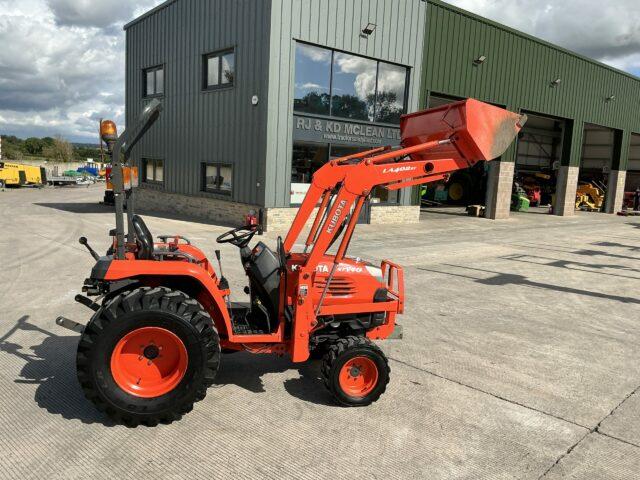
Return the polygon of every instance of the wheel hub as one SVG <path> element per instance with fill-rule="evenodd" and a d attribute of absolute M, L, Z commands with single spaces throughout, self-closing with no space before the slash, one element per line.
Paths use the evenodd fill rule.
<path fill-rule="evenodd" d="M 339 380 L 340 388 L 348 395 L 355 398 L 363 398 L 370 394 L 377 386 L 379 377 L 377 365 L 369 356 L 356 356 L 346 361 L 340 370 L 339 375 Z"/>
<path fill-rule="evenodd" d="M 159 356 L 160 352 L 160 348 L 157 346 L 153 344 L 146 346 L 143 351 L 143 356 L 149 360 L 153 360 Z"/>
<path fill-rule="evenodd" d="M 182 380 L 186 372 L 188 364 L 188 356 L 186 348 L 182 340 L 174 333 L 166 329 L 158 327 L 144 327 L 133 330 L 120 339 L 113 350 L 111 356 L 111 373 L 116 384 L 123 390 L 132 395 L 145 398 L 157 397 L 171 392 Z"/>

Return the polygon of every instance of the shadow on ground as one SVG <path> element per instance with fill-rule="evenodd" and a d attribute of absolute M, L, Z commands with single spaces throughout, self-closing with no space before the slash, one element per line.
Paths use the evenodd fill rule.
<path fill-rule="evenodd" d="M 469 270 L 484 273 L 493 274 L 495 275 L 487 278 L 479 278 L 474 276 L 422 267 L 417 267 L 418 270 L 470 279 L 481 284 L 493 286 L 518 285 L 528 287 L 555 291 L 615 301 L 630 304 L 640 304 L 640 299 L 631 297 L 606 294 L 592 291 L 533 281 L 522 275 L 504 273 L 452 264 L 444 264 L 442 265 L 463 270 Z"/>
<path fill-rule="evenodd" d="M 615 242 L 601 241 L 603 242 L 595 242 L 590 245 L 606 247 L 622 248 L 632 250 L 630 251 L 640 252 L 640 246 L 636 245 L 631 245 L 623 244 Z"/>
<path fill-rule="evenodd" d="M 288 359 L 266 354 L 253 354 L 246 352 L 238 352 L 236 353 L 223 355 L 221 366 L 215 382 L 217 386 L 232 384 L 254 393 L 262 393 L 266 391 L 262 378 L 263 376 L 274 373 L 280 373 L 290 370 L 296 370 L 299 374 L 299 378 L 285 380 L 284 385 L 286 391 L 294 397 L 311 403 L 329 406 L 336 406 L 329 393 L 325 387 L 320 373 L 321 361 L 309 361 L 301 364 L 293 363 Z"/>
<path fill-rule="evenodd" d="M 34 203 L 34 205 L 50 208 L 73 213 L 89 214 L 90 213 L 114 213 L 114 206 L 98 202 L 54 202 L 48 203 L 43 202 L 39 203 Z M 208 220 L 189 216 L 182 214 L 177 214 L 166 212 L 160 212 L 153 210 L 149 210 L 136 208 L 134 212 L 147 217 L 183 221 L 199 224 L 206 225 L 229 227 L 236 227 L 239 225 L 219 220 Z"/>
<path fill-rule="evenodd" d="M 625 260 L 640 261 L 640 257 L 621 255 L 598 250 L 583 249 L 579 250 L 575 250 L 570 247 L 553 245 L 541 243 L 537 244 L 528 244 L 525 242 L 520 243 L 515 243 L 509 244 L 509 246 L 534 250 L 542 250 L 560 253 L 592 257 L 596 257 L 600 256 Z"/>
<path fill-rule="evenodd" d="M 20 384 L 32 384 L 37 386 L 34 398 L 37 404 L 50 413 L 60 415 L 66 419 L 77 419 L 85 423 L 100 423 L 106 426 L 115 425 L 108 418 L 100 412 L 85 398 L 77 381 L 76 377 L 75 354 L 79 336 L 60 336 L 28 322 L 29 316 L 24 315 L 18 320 L 15 326 L 0 338 L 0 354 L 9 354 L 17 357 L 25 362 L 15 383 Z M 46 336 L 39 345 L 26 348 L 9 340 L 18 330 L 29 331 Z"/>
<path fill-rule="evenodd" d="M 25 362 L 14 383 L 37 385 L 34 400 L 42 408 L 52 414 L 60 415 L 67 420 L 76 419 L 88 424 L 99 423 L 109 427 L 115 425 L 108 417 L 97 410 L 90 401 L 85 398 L 76 377 L 75 355 L 79 336 L 61 336 L 28 322 L 30 317 L 26 315 L 21 317 L 11 329 L 0 338 L 0 355 L 13 355 Z M 296 398 L 316 404 L 335 406 L 321 379 L 319 362 L 309 362 L 302 364 L 293 364 L 290 360 L 272 355 L 256 355 L 243 352 L 223 356 L 222 366 L 213 388 L 232 384 L 254 393 L 266 392 L 261 377 L 270 373 L 279 373 L 294 369 L 299 372 L 300 377 L 286 380 L 284 385 L 287 392 Z M 10 339 L 17 331 L 29 331 L 46 337 L 40 344 L 26 348 Z"/>
<path fill-rule="evenodd" d="M 90 213 L 104 213 L 113 212 L 113 206 L 111 206 L 96 202 L 54 202 L 52 203 L 35 203 L 35 205 L 59 210 L 74 213 L 81 213 L 85 214 Z"/>
<path fill-rule="evenodd" d="M 500 259 L 510 261 L 525 263 L 548 267 L 560 268 L 573 271 L 579 271 L 601 275 L 640 280 L 640 277 L 600 271 L 605 269 L 620 270 L 626 273 L 640 273 L 640 269 L 636 269 L 625 265 L 611 264 L 598 264 L 564 260 L 555 258 L 542 256 L 525 254 L 514 254 L 500 257 Z"/>

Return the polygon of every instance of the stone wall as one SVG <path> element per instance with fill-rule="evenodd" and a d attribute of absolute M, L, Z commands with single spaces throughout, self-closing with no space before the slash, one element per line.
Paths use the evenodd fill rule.
<path fill-rule="evenodd" d="M 190 196 L 167 192 L 147 186 L 142 186 L 136 190 L 136 209 L 166 213 L 170 213 L 174 215 L 201 219 L 233 225 L 240 225 L 244 223 L 246 214 L 251 210 L 259 211 L 260 207 L 253 205 L 232 202 L 206 196 Z M 420 211 L 419 206 L 372 206 L 371 211 L 371 224 L 385 224 L 418 223 Z M 286 231 L 290 226 L 298 210 L 294 208 L 263 208 L 263 219 L 265 230 L 272 231 Z M 315 218 L 317 210 L 313 210 L 311 219 Z"/>
<path fill-rule="evenodd" d="M 515 164 L 511 162 L 493 161 L 489 162 L 489 168 L 487 185 L 485 218 L 497 220 L 509 218 L 510 211 L 512 190 Z"/>
<path fill-rule="evenodd" d="M 401 205 L 389 206 L 374 205 L 371 207 L 370 218 L 370 223 L 374 225 L 403 224 L 418 223 L 420 216 L 420 206 L 405 206 Z"/>
<path fill-rule="evenodd" d="M 387 206 L 375 205 L 371 207 L 370 223 L 376 225 L 416 223 L 419 222 L 420 210 L 420 206 Z M 269 208 L 265 210 L 266 224 L 267 229 L 285 230 L 289 228 L 298 210 L 297 208 Z M 310 218 L 314 219 L 317 211 L 315 208 Z"/>
<path fill-rule="evenodd" d="M 561 166 L 558 173 L 556 188 L 556 200 L 554 206 L 554 214 L 560 216 L 571 216 L 575 214 L 575 202 L 578 179 L 579 171 L 579 167 L 575 166 Z"/>
<path fill-rule="evenodd" d="M 175 215 L 196 218 L 233 225 L 244 225 L 246 215 L 252 210 L 258 211 L 260 207 L 251 205 L 232 202 L 206 196 L 189 196 L 181 194 L 171 193 L 141 185 L 136 191 L 136 209 L 175 214 Z"/>
<path fill-rule="evenodd" d="M 294 219 L 298 211 L 298 208 L 267 208 L 264 212 L 264 224 L 265 230 L 271 230 L 284 231 L 288 230 Z M 312 222 L 317 212 L 317 208 L 313 210 L 313 211 L 310 217 Z"/>
<path fill-rule="evenodd" d="M 605 212 L 611 214 L 616 213 L 622 210 L 626 180 L 626 171 L 620 170 L 612 170 L 609 175 L 605 206 Z"/>

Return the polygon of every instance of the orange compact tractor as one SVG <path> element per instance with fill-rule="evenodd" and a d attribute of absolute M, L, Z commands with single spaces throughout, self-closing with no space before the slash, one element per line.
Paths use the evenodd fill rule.
<path fill-rule="evenodd" d="M 394 149 L 383 147 L 330 161 L 314 173 L 312 183 L 285 239 L 278 238 L 274 249 L 262 242 L 249 246 L 259 227 L 254 224 L 233 229 L 217 238 L 217 242 L 235 245 L 248 280 L 249 303 L 231 303 L 229 284 L 204 253 L 179 234 L 153 237 L 142 218 L 134 213 L 133 188 L 124 188 L 120 152 L 124 150 L 125 163 L 133 146 L 160 114 L 161 105 L 156 99 L 147 106 L 135 127 L 116 137 L 114 124 L 106 123 L 103 133 L 112 154 L 116 221 L 111 248 L 101 257 L 81 237 L 80 241 L 97 260 L 77 300 L 95 312 L 86 326 L 60 316 L 56 323 L 81 333 L 77 354 L 77 375 L 86 396 L 110 416 L 129 425 L 167 423 L 190 411 L 194 402 L 204 399 L 208 387 L 213 384 L 221 362 L 221 352 L 244 350 L 257 354 L 289 355 L 293 362 L 306 362 L 313 353 L 324 352 L 322 372 L 326 386 L 339 405 L 364 406 L 376 401 L 386 389 L 390 372 L 386 357 L 374 341 L 391 337 L 404 307 L 403 268 L 386 259 L 379 266 L 346 255 L 361 208 L 377 185 L 393 190 L 448 178 L 449 173 L 501 156 L 516 136 L 527 118 L 472 99 L 401 117 L 402 147 Z M 306 238 L 300 246 L 295 245 L 306 226 Z"/>

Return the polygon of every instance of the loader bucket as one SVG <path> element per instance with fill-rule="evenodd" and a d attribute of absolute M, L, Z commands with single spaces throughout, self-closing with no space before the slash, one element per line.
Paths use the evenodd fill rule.
<path fill-rule="evenodd" d="M 411 114 L 402 116 L 401 121 L 401 136 L 403 148 L 437 140 L 453 139 L 453 143 L 422 152 L 412 154 L 412 160 L 429 160 L 443 158 L 465 159 L 473 163 L 482 160 L 492 160 L 501 156 L 511 144 L 526 122 L 527 117 L 474 99 L 466 100 Z"/>

